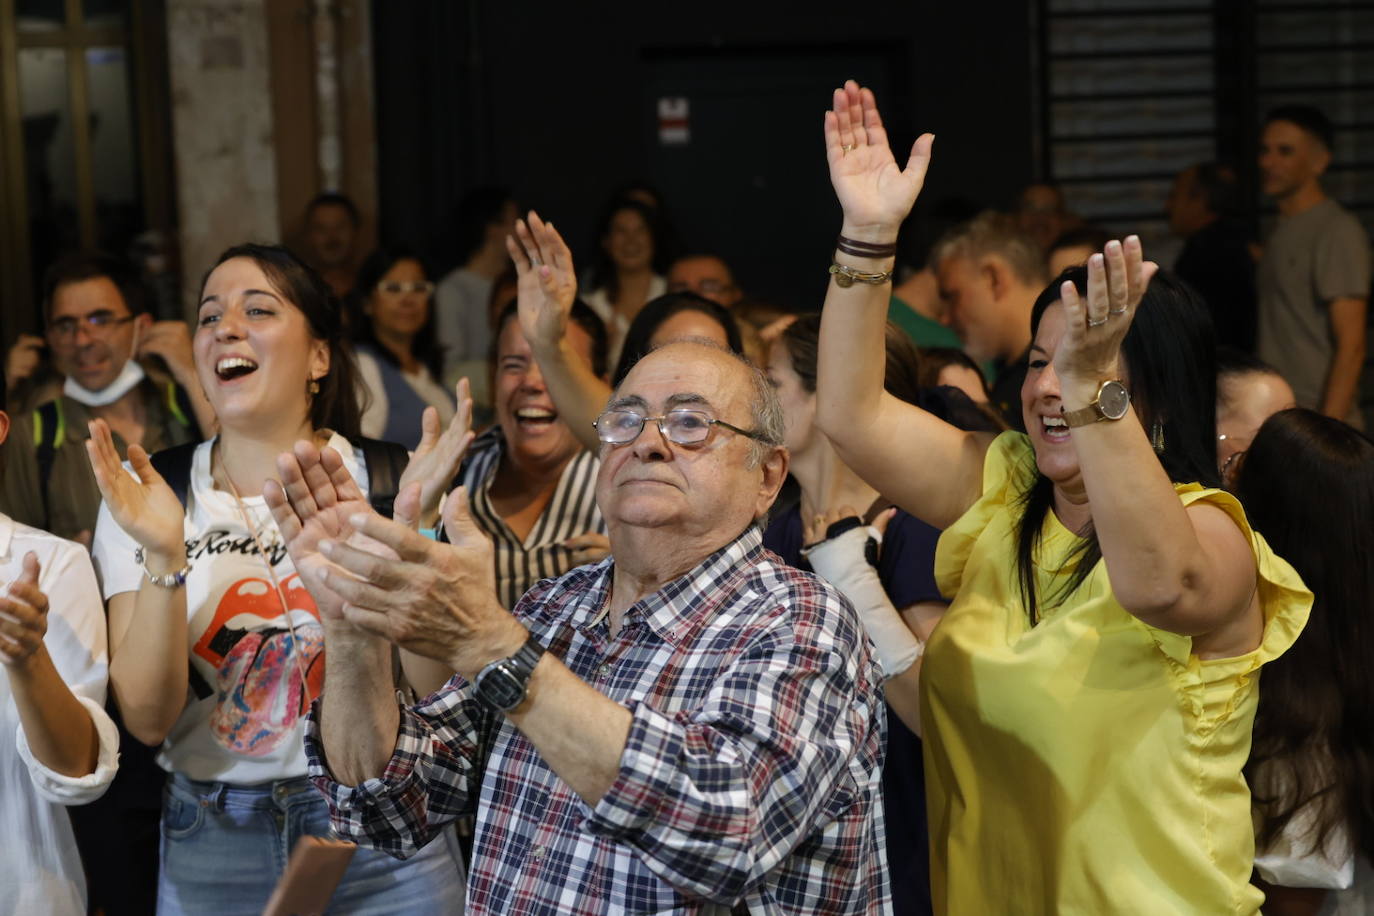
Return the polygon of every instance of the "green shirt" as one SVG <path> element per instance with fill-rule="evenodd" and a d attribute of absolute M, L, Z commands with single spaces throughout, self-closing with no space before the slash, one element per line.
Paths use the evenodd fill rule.
<path fill-rule="evenodd" d="M 963 349 L 963 343 L 953 330 L 928 317 L 917 312 L 901 299 L 893 294 L 890 300 L 887 318 L 907 334 L 918 347 L 923 348 L 947 347 L 957 349 Z"/>

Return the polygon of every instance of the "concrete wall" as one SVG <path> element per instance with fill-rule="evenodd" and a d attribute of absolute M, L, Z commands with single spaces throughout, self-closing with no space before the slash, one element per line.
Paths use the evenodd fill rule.
<path fill-rule="evenodd" d="M 267 26 L 263 0 L 167 0 L 169 61 L 183 284 L 188 315 L 193 315 L 200 276 L 225 247 L 248 240 L 275 241 L 280 237 Z"/>

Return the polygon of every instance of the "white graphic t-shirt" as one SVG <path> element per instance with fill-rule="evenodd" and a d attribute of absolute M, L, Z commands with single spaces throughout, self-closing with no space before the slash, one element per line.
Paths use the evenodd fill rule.
<path fill-rule="evenodd" d="M 186 706 L 167 737 L 158 759 L 163 768 L 197 779 L 243 785 L 304 776 L 303 721 L 313 698 L 319 695 L 324 676 L 323 631 L 315 603 L 298 576 L 262 495 L 242 495 L 243 504 L 266 554 L 261 557 L 232 493 L 214 488 L 210 473 L 211 441 L 196 447 L 188 490 L 185 534 L 190 570 L 186 585 L 190 671 Z M 102 503 L 91 550 L 105 597 L 138 590 L 145 577 L 135 555 L 138 544 L 121 529 Z M 328 443 L 342 455 L 346 466 L 366 494 L 368 483 L 362 459 L 345 438 L 335 434 Z M 286 600 L 286 611 L 266 567 L 269 562 Z"/>

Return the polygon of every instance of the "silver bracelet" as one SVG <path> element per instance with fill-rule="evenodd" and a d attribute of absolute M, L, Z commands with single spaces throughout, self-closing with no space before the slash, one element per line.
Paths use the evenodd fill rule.
<path fill-rule="evenodd" d="M 148 581 L 154 585 L 165 588 L 175 588 L 184 586 L 192 567 L 189 558 L 184 566 L 176 571 L 160 575 L 153 574 L 147 567 L 143 547 L 139 546 L 136 550 L 135 557 Z"/>

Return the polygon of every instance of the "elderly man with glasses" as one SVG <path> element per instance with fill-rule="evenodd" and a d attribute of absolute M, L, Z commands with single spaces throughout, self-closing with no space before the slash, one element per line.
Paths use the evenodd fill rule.
<path fill-rule="evenodd" d="M 284 488 L 269 483 L 267 500 L 326 622 L 328 690 L 314 711 L 306 743 L 314 775 L 342 836 L 404 857 L 431 839 L 454 817 L 476 809 L 477 829 L 468 889 L 469 912 L 883 913 L 890 910 L 879 793 L 884 721 L 877 668 L 854 610 L 833 587 L 762 550 L 759 524 L 787 474 L 780 406 L 765 377 L 741 358 L 710 343 L 673 342 L 647 355 L 626 377 L 595 425 L 601 444 L 596 496 L 611 542 L 611 558 L 537 584 L 509 614 L 494 595 L 489 545 L 471 523 L 461 489 L 444 509 L 452 545 L 431 541 L 370 511 L 336 455 L 303 443 L 281 461 Z M 459 676 L 413 708 L 396 704 L 391 675 L 392 642 L 448 663 Z M 402 492 L 397 515 L 404 517 L 417 496 Z"/>
<path fill-rule="evenodd" d="M 139 443 L 150 453 L 214 432 L 214 415 L 194 373 L 188 327 L 182 321 L 156 321 L 144 310 L 141 285 L 130 264 L 102 254 L 75 254 L 55 262 L 45 274 L 42 289 L 45 338 L 23 336 L 10 354 L 6 381 L 14 385 L 33 372 L 45 343 L 54 369 L 62 378 L 60 392 L 39 401 L 32 411 L 16 412 L 14 427 L 5 446 L 3 509 L 19 522 L 89 545 L 101 499 L 85 450 L 88 421 L 99 417 L 109 423 L 121 457 L 130 443 Z"/>

